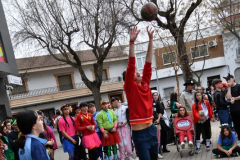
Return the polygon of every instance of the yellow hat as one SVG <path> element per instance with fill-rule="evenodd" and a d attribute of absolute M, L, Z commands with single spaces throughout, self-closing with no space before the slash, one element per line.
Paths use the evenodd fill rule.
<path fill-rule="evenodd" d="M 100 100 L 100 105 L 103 105 L 107 103 L 107 100 L 102 100 L 101 102 Z"/>

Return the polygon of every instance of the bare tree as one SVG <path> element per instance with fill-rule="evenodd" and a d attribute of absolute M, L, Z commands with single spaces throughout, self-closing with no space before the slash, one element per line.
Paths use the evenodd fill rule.
<path fill-rule="evenodd" d="M 189 65 L 189 59 L 187 55 L 186 47 L 184 41 L 184 37 L 185 27 L 190 17 L 193 12 L 202 2 L 202 0 L 194 0 L 196 1 L 191 0 L 186 2 L 187 1 L 179 0 L 169 0 L 165 5 L 164 1 L 150 0 L 152 2 L 159 8 L 158 15 L 158 16 L 155 21 L 157 24 L 157 26 L 162 28 L 168 30 L 174 39 L 177 45 L 178 50 L 177 57 L 179 58 L 181 66 L 181 70 L 183 71 L 183 75 L 184 81 L 188 80 L 192 80 L 193 76 L 192 75 L 191 69 Z M 124 0 L 124 4 L 130 11 L 137 21 L 139 22 L 144 20 L 140 18 L 139 14 L 139 8 L 135 5 L 140 1 L 141 5 L 142 5 L 148 1 L 146 0 L 132 0 L 129 2 L 128 0 Z M 167 6 L 165 10 L 160 10 L 161 5 L 162 6 Z M 178 6 L 183 6 L 181 5 L 185 5 L 185 7 L 180 7 Z"/>
<path fill-rule="evenodd" d="M 102 83 L 102 79 L 103 63 L 116 40 L 120 38 L 126 30 L 121 26 L 126 26 L 128 18 L 126 10 L 113 0 L 40 0 L 14 0 L 12 3 L 15 14 L 12 15 L 14 19 L 13 24 L 16 31 L 14 34 L 14 41 L 16 45 L 26 43 L 37 42 L 38 46 L 46 51 L 57 60 L 68 64 L 78 70 L 84 83 L 92 92 L 96 105 L 97 109 L 100 109 L 100 104 L 98 103 L 101 99 L 100 91 L 100 87 Z M 86 75 L 83 69 L 81 59 L 79 55 L 81 54 L 81 47 L 86 45 L 92 49 L 92 52 L 96 58 L 96 61 L 93 65 L 95 80 L 91 81 Z"/>
<path fill-rule="evenodd" d="M 217 0 L 219 1 L 213 0 L 209 0 L 209 4 L 212 9 L 213 13 L 214 13 L 213 20 L 216 24 L 220 25 L 224 28 L 223 29 L 227 30 L 233 34 L 239 41 L 240 39 L 239 31 L 240 23 L 240 0 Z"/>

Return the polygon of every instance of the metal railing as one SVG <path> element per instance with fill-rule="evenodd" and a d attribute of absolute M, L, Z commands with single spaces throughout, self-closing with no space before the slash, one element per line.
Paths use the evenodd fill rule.
<path fill-rule="evenodd" d="M 9 98 L 12 99 L 22 98 L 27 97 L 41 95 L 45 94 L 54 93 L 62 91 L 75 89 L 86 88 L 86 84 L 85 86 L 84 82 L 80 82 L 82 83 L 77 83 L 68 85 L 64 85 L 51 87 L 38 89 L 34 90 L 29 90 L 29 92 L 25 93 L 21 93 L 13 95 L 9 95 Z M 120 82 L 122 81 L 122 77 L 114 77 L 107 80 L 102 81 L 102 85 L 118 82 Z"/>

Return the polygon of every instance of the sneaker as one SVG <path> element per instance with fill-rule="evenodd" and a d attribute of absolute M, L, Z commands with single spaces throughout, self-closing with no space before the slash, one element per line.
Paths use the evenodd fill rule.
<path fill-rule="evenodd" d="M 200 148 L 197 148 L 195 152 L 197 154 L 199 154 L 201 152 Z"/>
<path fill-rule="evenodd" d="M 191 141 L 189 141 L 189 147 L 192 148 L 193 148 L 193 142 Z"/>
<path fill-rule="evenodd" d="M 104 160 L 108 160 L 108 158 L 105 154 L 104 159 Z"/>
<path fill-rule="evenodd" d="M 206 150 L 209 151 L 210 151 L 210 146 L 206 146 Z"/>
<path fill-rule="evenodd" d="M 184 149 L 185 149 L 185 143 L 183 141 L 181 144 L 181 148 Z"/>
<path fill-rule="evenodd" d="M 217 155 L 217 158 L 222 158 L 222 155 Z"/>
<path fill-rule="evenodd" d="M 163 159 L 163 156 L 160 154 L 158 154 L 158 159 Z"/>
<path fill-rule="evenodd" d="M 238 148 L 240 145 L 240 141 L 238 139 L 237 144 Z"/>
<path fill-rule="evenodd" d="M 135 160 L 139 160 L 139 157 L 136 157 Z"/>
<path fill-rule="evenodd" d="M 231 157 L 238 157 L 238 154 L 237 153 L 233 153 L 232 152 Z"/>

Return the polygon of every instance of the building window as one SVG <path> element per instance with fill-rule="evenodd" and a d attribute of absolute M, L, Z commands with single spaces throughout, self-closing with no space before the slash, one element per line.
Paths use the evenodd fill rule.
<path fill-rule="evenodd" d="M 164 93 L 165 99 L 169 99 L 172 92 L 173 94 L 174 90 L 174 87 L 170 87 L 162 89 L 164 90 Z"/>
<path fill-rule="evenodd" d="M 54 75 L 57 83 L 58 90 L 61 91 L 73 89 L 75 89 L 73 74 L 73 72 L 69 73 L 56 74 Z"/>
<path fill-rule="evenodd" d="M 164 53 L 162 55 L 163 60 L 163 64 L 166 65 L 173 63 L 177 62 L 176 61 L 176 52 L 174 51 L 166 53 Z"/>
<path fill-rule="evenodd" d="M 110 79 L 109 71 L 109 67 L 104 67 L 102 73 L 102 81 L 106 81 Z M 92 68 L 91 71 L 93 76 L 93 80 L 95 80 L 95 76 L 94 71 Z"/>
<path fill-rule="evenodd" d="M 102 74 L 102 81 L 104 81 L 108 80 L 107 73 L 107 69 L 103 69 Z"/>
<path fill-rule="evenodd" d="M 27 81 L 29 80 L 26 78 L 24 80 L 23 78 L 23 82 L 22 85 L 12 85 L 14 89 L 11 91 L 11 95 L 15 95 L 19 94 L 28 93 L 29 91 Z"/>
<path fill-rule="evenodd" d="M 137 53 L 136 56 L 136 66 L 138 70 L 142 70 L 144 66 L 146 59 L 146 52 L 142 52 L 144 53 Z M 152 67 L 156 67 L 155 55 L 154 57 L 153 55 L 152 63 Z"/>
<path fill-rule="evenodd" d="M 216 75 L 208 77 L 207 76 L 207 81 L 210 81 L 210 85 L 211 85 L 213 80 L 216 79 L 220 79 L 220 75 Z"/>
<path fill-rule="evenodd" d="M 200 46 L 192 47 L 190 48 L 191 54 L 192 59 L 196 58 L 200 58 L 206 56 L 208 56 L 209 55 L 207 45 L 198 45 Z"/>

